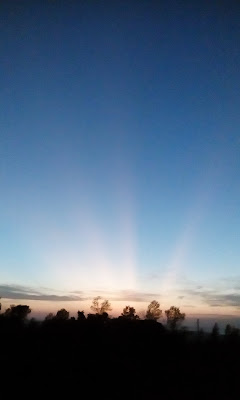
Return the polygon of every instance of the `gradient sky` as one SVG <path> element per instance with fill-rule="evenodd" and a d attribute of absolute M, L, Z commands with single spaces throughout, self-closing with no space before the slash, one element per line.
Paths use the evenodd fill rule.
<path fill-rule="evenodd" d="M 239 263 L 240 221 L 240 74 L 240 6 L 238 1 L 99 1 L 12 1 L 0 2 L 1 33 L 0 40 L 1 57 L 0 72 L 0 295 L 4 306 L 14 302 L 30 304 L 35 312 L 53 311 L 63 306 L 72 310 L 87 308 L 93 295 L 99 294 L 110 299 L 116 311 L 126 304 L 133 304 L 140 310 L 155 297 L 163 308 L 173 304 L 180 306 L 186 313 L 240 314 L 240 267 Z"/>

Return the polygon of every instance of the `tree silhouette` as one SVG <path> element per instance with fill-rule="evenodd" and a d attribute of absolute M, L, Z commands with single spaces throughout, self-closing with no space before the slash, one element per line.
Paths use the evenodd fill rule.
<path fill-rule="evenodd" d="M 84 316 L 84 311 L 79 311 L 77 312 L 78 316 L 77 320 L 80 321 L 85 321 L 86 319 L 85 314 Z"/>
<path fill-rule="evenodd" d="M 148 308 L 146 314 L 146 319 L 150 320 L 154 320 L 156 321 L 160 318 L 162 317 L 162 310 L 160 308 L 160 304 L 155 300 L 153 300 L 148 306 Z"/>
<path fill-rule="evenodd" d="M 62 308 L 64 309 L 60 309 L 57 313 L 55 318 L 58 320 L 65 321 L 69 319 L 69 313 L 66 309 Z"/>
<path fill-rule="evenodd" d="M 238 336 L 240 332 L 239 329 L 229 324 L 227 324 L 225 328 L 225 335 L 228 336 Z"/>
<path fill-rule="evenodd" d="M 47 314 L 47 316 L 45 317 L 45 321 L 49 321 L 53 320 L 54 316 L 53 313 L 51 313 Z"/>
<path fill-rule="evenodd" d="M 226 336 L 231 335 L 232 331 L 232 326 L 229 324 L 227 324 L 225 328 L 225 334 Z"/>
<path fill-rule="evenodd" d="M 103 312 L 101 315 L 102 320 L 105 321 L 108 319 L 108 313 L 107 312 Z"/>
<path fill-rule="evenodd" d="M 168 327 L 172 330 L 176 330 L 178 324 L 182 322 L 185 318 L 185 313 L 181 313 L 179 308 L 175 307 L 176 306 L 171 306 L 170 309 L 166 310 L 165 313 L 165 314 L 167 318 L 167 323 Z"/>
<path fill-rule="evenodd" d="M 122 314 L 120 315 L 123 317 L 127 319 L 134 320 L 139 319 L 139 317 L 140 316 L 136 315 L 136 311 L 134 307 L 126 306 L 123 310 Z"/>
<path fill-rule="evenodd" d="M 93 299 L 91 309 L 93 311 L 97 314 L 102 315 L 102 314 L 108 312 L 106 311 L 111 311 L 111 305 L 108 300 L 103 300 L 101 304 L 100 301 L 103 298 L 100 296 L 98 296 Z"/>
<path fill-rule="evenodd" d="M 219 327 L 218 323 L 215 323 L 213 326 L 212 330 L 211 335 L 213 339 L 217 339 L 219 336 Z"/>
<path fill-rule="evenodd" d="M 31 309 L 26 305 L 20 305 L 14 306 L 16 305 L 11 305 L 10 308 L 9 308 L 5 311 L 4 316 L 11 318 L 16 318 L 14 319 L 22 320 L 26 319 L 26 318 L 29 313 L 31 313 Z"/>
<path fill-rule="evenodd" d="M 2 306 L 0 302 L 0 312 L 1 310 L 1 306 Z M 1 300 L 1 296 L 0 298 Z"/>

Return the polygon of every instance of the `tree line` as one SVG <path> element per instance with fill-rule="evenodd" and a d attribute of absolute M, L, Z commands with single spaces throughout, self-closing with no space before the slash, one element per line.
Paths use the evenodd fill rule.
<path fill-rule="evenodd" d="M 109 301 L 104 299 L 99 295 L 92 300 L 92 304 L 90 308 L 92 312 L 85 316 L 85 311 L 77 311 L 77 318 L 73 317 L 70 317 L 70 313 L 64 308 L 57 311 L 55 315 L 52 313 L 47 314 L 44 320 L 45 322 L 54 321 L 66 321 L 70 320 L 72 321 L 76 320 L 81 321 L 91 320 L 106 321 L 110 319 L 108 312 L 112 311 L 111 305 Z M 164 314 L 166 318 L 166 326 L 170 331 L 175 331 L 180 327 L 182 322 L 185 320 L 186 314 L 181 312 L 179 307 L 172 306 L 164 312 L 160 309 L 160 305 L 158 301 L 152 300 L 148 306 L 143 319 L 151 321 L 160 322 Z M 1 318 L 8 320 L 12 320 L 25 321 L 31 312 L 29 305 L 12 305 L 4 311 L 6 312 L 0 314 Z M 138 316 L 134 307 L 128 305 L 123 308 L 122 313 L 116 318 L 120 320 L 131 321 L 137 321 L 141 318 Z M 234 337 L 240 336 L 240 329 L 228 323 L 225 328 L 225 336 Z M 213 337 L 218 337 L 220 333 L 219 324 L 214 323 L 211 333 Z M 198 332 L 200 336 L 204 333 L 200 328 Z M 31 322 L 36 321 L 32 317 Z M 0 312 L 2 307 L 0 302 Z"/>
<path fill-rule="evenodd" d="M 84 311 L 77 311 L 77 319 L 80 320 L 90 319 L 96 317 L 100 317 L 105 320 L 109 318 L 108 312 L 112 310 L 110 302 L 102 298 L 101 296 L 96 296 L 93 300 L 90 308 L 93 313 L 91 313 L 86 317 Z M 165 310 L 165 314 L 168 328 L 175 331 L 179 325 L 185 320 L 185 313 L 182 313 L 178 307 L 172 306 L 169 309 Z M 25 320 L 31 312 L 29 305 L 11 305 L 5 312 L 0 315 L 3 317 L 15 319 Z M 163 316 L 163 312 L 160 308 L 159 302 L 153 299 L 148 306 L 145 315 L 145 320 L 159 321 Z M 62 321 L 75 320 L 75 316 L 70 318 L 70 314 L 64 307 L 63 309 L 58 310 L 56 314 L 50 313 L 45 317 L 45 321 L 58 320 Z M 137 314 L 134 307 L 128 305 L 123 308 L 122 314 L 117 318 L 130 321 L 139 320 L 140 318 Z M 1 302 L 0 304 L 0 311 L 1 309 Z"/>
<path fill-rule="evenodd" d="M 186 316 L 178 308 L 173 306 L 163 312 L 156 300 L 150 302 L 142 319 L 138 316 L 134 307 L 126 305 L 118 317 L 110 317 L 111 305 L 109 301 L 96 296 L 92 302 L 90 311 L 86 316 L 84 311 L 79 310 L 76 317 L 70 316 L 69 311 L 64 308 L 60 309 L 54 314 L 48 314 L 42 322 L 29 317 L 32 311 L 28 305 L 12 305 L 0 314 L 0 335 L 1 351 L 0 374 L 2 383 L 10 379 L 9 392 L 11 392 L 13 384 L 18 388 L 26 383 L 33 386 L 33 392 L 41 387 L 41 381 L 46 394 L 45 383 L 52 385 L 55 397 L 58 388 L 61 396 L 65 387 L 68 398 L 72 388 L 76 388 L 82 395 L 87 390 L 88 398 L 98 398 L 101 391 L 105 399 L 107 392 L 113 399 L 153 399 L 166 398 L 170 400 L 179 397 L 192 399 L 197 387 L 202 399 L 216 398 L 216 388 L 223 399 L 237 398 L 239 377 L 240 339 L 239 330 L 229 324 L 226 327 L 224 336 L 219 334 L 219 326 L 215 324 L 211 333 L 207 334 L 200 330 L 195 332 L 180 327 Z M 15 375 L 9 374 L 13 367 L 18 371 Z M 161 323 L 163 316 L 166 316 L 166 326 Z M 21 386 L 15 384 L 19 377 Z M 210 387 L 212 396 L 207 397 Z M 237 390 L 233 385 L 237 382 Z M 234 394 L 232 398 L 230 391 Z"/>

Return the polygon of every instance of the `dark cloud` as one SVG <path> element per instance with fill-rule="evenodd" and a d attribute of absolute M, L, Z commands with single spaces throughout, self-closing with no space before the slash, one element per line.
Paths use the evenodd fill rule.
<path fill-rule="evenodd" d="M 58 301 L 81 301 L 86 299 L 76 295 L 59 295 L 47 293 L 44 293 L 40 291 L 35 290 L 35 289 L 18 285 L 6 285 L 2 284 L 4 285 L 0 285 L 0 297 L 7 299 L 26 300 L 35 300 Z"/>
<path fill-rule="evenodd" d="M 220 307 L 231 306 L 240 308 L 240 293 L 225 294 L 211 293 L 204 293 L 204 291 L 201 295 L 202 298 L 206 301 L 209 306 L 216 307 Z"/>
<path fill-rule="evenodd" d="M 234 286 L 232 289 L 232 293 L 224 293 L 224 289 L 205 289 L 201 286 L 202 287 L 199 286 L 194 289 L 187 289 L 184 291 L 186 295 L 199 298 L 207 304 L 208 306 L 213 307 L 224 307 L 228 306 L 240 308 L 240 290 L 236 290 Z"/>

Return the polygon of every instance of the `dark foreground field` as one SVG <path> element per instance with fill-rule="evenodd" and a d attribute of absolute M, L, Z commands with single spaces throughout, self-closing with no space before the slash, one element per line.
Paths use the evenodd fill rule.
<path fill-rule="evenodd" d="M 86 399 L 90 398 L 103 399 L 196 399 L 236 399 L 240 398 L 239 384 L 240 380 L 240 338 L 236 336 L 206 336 L 188 332 L 169 332 L 159 323 L 152 321 L 97 320 L 87 321 L 72 320 L 64 321 L 51 321 L 40 324 L 33 322 L 27 324 L 17 321 L 1 320 L 0 329 L 1 350 L 0 355 L 1 398 L 6 399 L 17 396 L 21 398 L 67 398 Z"/>

